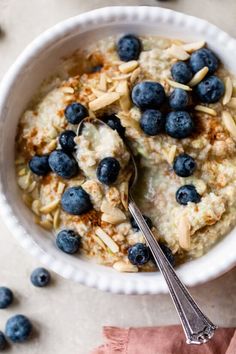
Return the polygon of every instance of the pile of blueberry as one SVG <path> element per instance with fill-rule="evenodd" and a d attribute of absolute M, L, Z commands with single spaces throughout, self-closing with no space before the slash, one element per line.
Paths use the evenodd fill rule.
<path fill-rule="evenodd" d="M 21 314 L 17 314 L 9 318 L 6 324 L 5 329 L 5 334 L 0 330 L 0 352 L 6 349 L 8 344 L 7 337 L 11 342 L 16 343 L 20 343 L 24 342 L 30 338 L 33 328 L 31 321 L 25 316 Z M 48 285 L 51 279 L 50 274 L 46 269 L 42 268 L 36 268 L 31 275 L 31 281 L 34 286 L 39 287 L 44 287 Z M 9 288 L 1 286 L 0 289 L 0 310 L 8 308 L 12 304 L 14 300 L 14 294 Z"/>

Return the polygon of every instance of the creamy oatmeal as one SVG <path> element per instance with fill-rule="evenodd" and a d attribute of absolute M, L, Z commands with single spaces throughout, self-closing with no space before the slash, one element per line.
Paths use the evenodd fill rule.
<path fill-rule="evenodd" d="M 87 256 L 95 258 L 102 264 L 113 266 L 116 270 L 132 272 L 155 269 L 141 233 L 128 211 L 128 190 L 130 175 L 130 156 L 123 141 L 124 135 L 137 159 L 139 170 L 139 179 L 135 193 L 136 200 L 154 234 L 170 258 L 178 263 L 201 256 L 236 225 L 236 80 L 217 59 L 204 42 L 188 43 L 164 38 L 124 36 L 124 41 L 113 38 L 105 39 L 66 60 L 55 79 L 45 83 L 36 98 L 20 119 L 16 143 L 16 170 L 18 182 L 24 201 L 34 214 L 35 222 L 61 238 L 60 248 L 68 253 L 75 253 L 78 249 Z M 109 126 L 85 123 L 80 136 L 76 135 L 78 125 L 84 117 L 98 118 L 105 121 Z M 62 242 L 70 242 L 73 237 L 80 241 L 65 250 Z M 137 253 L 141 258 L 139 263 L 134 260 Z"/>

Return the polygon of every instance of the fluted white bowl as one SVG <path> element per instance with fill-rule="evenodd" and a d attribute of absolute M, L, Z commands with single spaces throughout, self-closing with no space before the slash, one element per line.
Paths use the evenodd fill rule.
<path fill-rule="evenodd" d="M 135 33 L 139 35 L 154 35 L 177 38 L 189 41 L 204 39 L 229 69 L 236 74 L 236 41 L 223 31 L 203 20 L 169 10 L 156 7 L 147 7 L 136 6 L 132 7 L 110 7 L 98 9 L 66 20 L 49 29 L 33 41 L 18 58 L 2 80 L 0 90 L 0 211 L 3 218 L 12 233 L 24 248 L 50 268 L 62 276 L 87 285 L 115 293 L 154 294 L 168 291 L 165 282 L 159 273 L 139 273 L 135 274 L 119 273 L 108 267 L 98 265 L 93 262 L 64 254 L 57 249 L 52 235 L 34 224 L 32 214 L 23 203 L 16 183 L 14 167 L 14 143 L 17 124 L 20 116 L 44 79 L 51 75 L 63 58 L 77 49 L 106 36 L 119 33 Z M 191 286 L 201 283 L 218 276 L 232 267 L 236 262 L 236 233 L 235 229 L 201 258 L 187 263 L 178 268 L 178 274 L 187 286 Z"/>

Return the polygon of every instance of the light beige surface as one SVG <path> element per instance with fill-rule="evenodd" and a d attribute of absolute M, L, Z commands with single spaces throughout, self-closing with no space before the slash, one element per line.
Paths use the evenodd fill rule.
<path fill-rule="evenodd" d="M 0 323 L 0 330 L 4 328 L 5 323 L 8 317 L 15 313 L 23 313 L 27 315 L 33 320 L 37 333 L 31 342 L 24 345 L 12 346 L 8 353 L 37 354 L 49 354 L 53 353 L 62 354 L 87 354 L 91 349 L 102 341 L 101 333 L 102 325 L 139 326 L 165 325 L 179 322 L 168 295 L 154 296 L 125 296 L 108 294 L 70 282 L 53 275 L 54 283 L 50 288 L 38 289 L 32 287 L 29 281 L 29 276 L 34 267 L 40 265 L 20 248 L 0 219 L 0 285 L 7 285 L 14 290 L 17 300 L 13 306 L 7 310 L 1 310 Z M 31 40 L 45 29 L 61 20 L 90 9 L 110 5 L 110 1 L 58 0 L 0 0 L 0 26 L 4 30 L 0 38 L 0 78 L 21 51 Z M 218 279 L 193 289 L 192 293 L 203 309 L 215 323 L 224 326 L 236 326 L 236 268 L 230 272 Z M 113 5 L 127 5 L 131 4 L 154 5 L 164 6 L 205 18 L 216 24 L 236 37 L 235 17 L 236 11 L 236 0 L 202 0 L 194 1 L 190 0 L 154 1 L 125 1 L 112 1 Z"/>

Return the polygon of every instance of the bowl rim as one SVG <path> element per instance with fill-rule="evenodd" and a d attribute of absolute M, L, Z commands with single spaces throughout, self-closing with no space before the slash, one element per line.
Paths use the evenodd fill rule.
<path fill-rule="evenodd" d="M 150 16 L 162 19 L 171 23 L 177 24 L 181 22 L 187 25 L 191 22 L 197 23 L 199 27 L 210 30 L 212 35 L 217 34 L 217 40 L 232 48 L 236 53 L 236 40 L 217 27 L 202 19 L 171 10 L 163 8 L 147 6 L 111 6 L 97 9 L 83 13 L 60 22 L 42 33 L 25 48 L 4 76 L 0 84 L 0 117 L 4 110 L 4 103 L 11 88 L 15 81 L 26 64 L 32 60 L 42 49 L 51 45 L 67 34 L 69 34 L 80 25 L 83 28 L 92 23 L 99 26 L 110 21 L 133 21 L 137 18 L 136 22 L 144 21 Z M 139 276 L 137 272 L 134 276 L 127 276 L 122 280 L 114 275 L 108 279 L 106 274 L 104 274 L 90 270 L 85 271 L 71 265 L 66 261 L 60 261 L 53 256 L 43 250 L 33 239 L 20 223 L 7 200 L 1 187 L 0 198 L 0 210 L 6 225 L 22 246 L 39 259 L 43 264 L 62 276 L 92 287 L 98 288 L 104 291 L 109 291 L 113 293 L 138 294 L 154 294 L 168 292 L 164 280 L 160 282 L 160 275 L 143 282 L 144 277 Z M 214 278 L 222 274 L 231 268 L 236 264 L 236 248 L 227 255 L 227 259 L 223 259 L 219 260 L 217 267 L 210 267 L 205 271 L 199 272 L 194 279 L 184 271 L 184 265 L 178 269 L 178 273 L 187 286 L 193 286 Z"/>

